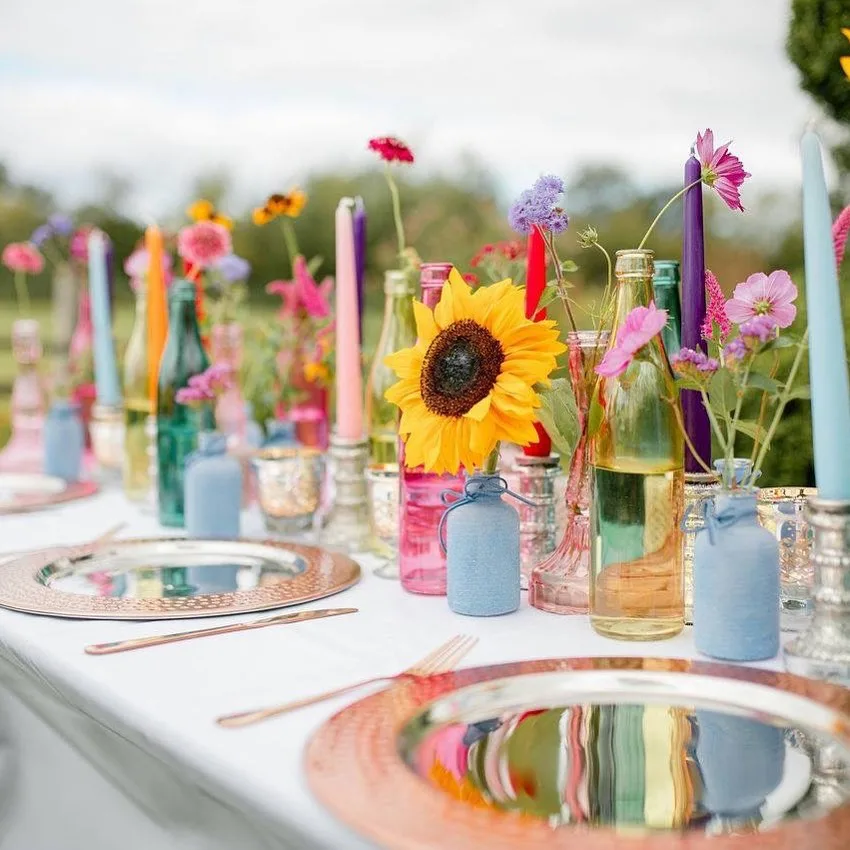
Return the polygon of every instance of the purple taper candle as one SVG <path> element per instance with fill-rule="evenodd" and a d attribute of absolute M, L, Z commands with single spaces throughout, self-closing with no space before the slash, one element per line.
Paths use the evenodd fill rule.
<path fill-rule="evenodd" d="M 357 298 L 359 317 L 360 339 L 362 344 L 363 334 L 363 323 L 365 288 L 364 290 L 366 251 L 366 229 L 367 217 L 364 202 L 358 195 L 355 199 L 355 205 L 353 217 L 355 256 L 355 264 L 357 287 Z"/>
<path fill-rule="evenodd" d="M 700 181 L 685 193 L 683 204 L 683 240 L 681 264 L 682 310 L 681 341 L 682 347 L 706 349 L 701 336 L 701 327 L 706 314 L 705 270 L 702 185 Z M 681 398 L 685 429 L 695 449 L 706 463 L 710 465 L 711 457 L 711 433 L 709 419 L 698 391 L 686 390 L 681 392 Z M 684 174 L 684 186 L 688 186 L 701 178 L 701 166 L 699 160 L 692 154 L 686 163 Z M 704 471 L 686 445 L 685 472 L 699 472 Z"/>

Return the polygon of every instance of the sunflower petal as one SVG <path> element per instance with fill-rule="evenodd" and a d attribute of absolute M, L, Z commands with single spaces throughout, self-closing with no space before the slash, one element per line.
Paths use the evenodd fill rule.
<path fill-rule="evenodd" d="M 428 345 L 438 335 L 439 329 L 435 320 L 433 311 L 421 302 L 417 301 L 413 301 L 413 308 L 418 339 L 420 343 Z"/>

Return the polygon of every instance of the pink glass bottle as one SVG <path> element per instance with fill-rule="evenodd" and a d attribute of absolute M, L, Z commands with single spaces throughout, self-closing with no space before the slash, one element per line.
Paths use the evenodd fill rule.
<path fill-rule="evenodd" d="M 21 319 L 14 322 L 12 329 L 12 352 L 18 367 L 11 398 L 11 437 L 0 455 L 0 472 L 39 473 L 43 468 L 43 432 L 46 401 L 44 390 L 39 372 L 39 364 L 42 354 L 38 322 L 31 319 Z"/>
<path fill-rule="evenodd" d="M 80 411 L 84 426 L 85 446 L 83 466 L 89 470 L 95 462 L 92 453 L 90 430 L 91 413 L 96 397 L 94 379 L 93 342 L 93 330 L 89 291 L 84 286 L 79 293 L 77 319 L 69 345 L 69 359 L 70 377 L 73 387 L 71 399 L 80 406 Z"/>
<path fill-rule="evenodd" d="M 446 561 L 438 541 L 438 526 L 445 508 L 440 497 L 443 490 L 452 489 L 461 492 L 463 488 L 462 473 L 438 475 L 427 473 L 421 468 L 409 469 L 404 465 L 404 445 L 400 444 L 399 456 L 401 470 L 399 514 L 399 570 L 402 587 L 409 592 L 432 595 L 446 595 Z M 452 267 L 450 263 L 426 263 L 421 266 L 421 301 L 432 310 L 439 301 L 442 288 Z"/>

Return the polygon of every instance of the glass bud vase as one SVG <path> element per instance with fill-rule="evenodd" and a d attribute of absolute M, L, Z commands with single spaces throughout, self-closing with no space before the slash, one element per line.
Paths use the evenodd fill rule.
<path fill-rule="evenodd" d="M 684 626 L 684 610 L 681 521 L 683 507 L 684 441 L 679 425 L 678 394 L 660 337 L 655 336 L 635 354 L 622 373 L 598 378 L 588 414 L 592 492 L 590 532 L 590 617 L 593 628 L 604 636 L 625 640 L 653 640 L 677 635 Z M 652 251 L 638 249 L 616 252 L 616 309 L 609 348 L 615 343 L 619 330 L 633 309 L 650 304 L 653 269 Z"/>
<path fill-rule="evenodd" d="M 141 502 L 147 498 L 150 488 L 147 423 L 153 409 L 149 393 L 147 351 L 147 302 L 144 284 L 139 284 L 136 293 L 135 320 L 125 354 L 123 368 L 124 409 L 125 423 L 123 474 L 123 487 L 125 495 L 130 501 Z"/>
<path fill-rule="evenodd" d="M 244 446 L 247 422 L 244 399 L 237 379 L 242 365 L 243 353 L 243 329 L 238 323 L 215 324 L 211 331 L 211 358 L 214 365 L 226 367 L 231 370 L 234 379 L 230 388 L 218 397 L 215 414 L 218 430 L 227 436 L 229 449 L 238 449 Z"/>
<path fill-rule="evenodd" d="M 368 378 L 365 401 L 365 411 L 369 436 L 370 464 L 394 464 L 398 462 L 398 408 L 386 400 L 385 393 L 397 380 L 395 373 L 384 361 L 387 356 L 399 350 L 413 346 L 416 341 L 416 329 L 413 308 L 414 287 L 407 275 L 401 271 L 386 271 L 384 285 L 385 301 L 383 323 Z"/>
<path fill-rule="evenodd" d="M 0 472 L 15 472 L 32 473 L 41 472 L 43 468 L 43 433 L 46 405 L 44 389 L 39 369 L 42 353 L 38 321 L 31 319 L 18 319 L 13 323 L 11 335 L 13 357 L 17 365 L 18 372 L 14 382 L 11 397 L 11 435 L 0 456 Z"/>
<path fill-rule="evenodd" d="M 72 400 L 79 404 L 84 427 L 87 453 L 91 451 L 90 425 L 92 408 L 96 397 L 94 379 L 93 330 L 90 297 L 87 287 L 83 287 L 79 293 L 77 322 L 72 335 L 69 348 L 69 358 L 70 376 L 73 386 Z"/>
<path fill-rule="evenodd" d="M 600 360 L 607 344 L 609 335 L 607 331 L 580 331 L 568 333 L 568 367 L 579 416 L 580 439 L 570 462 L 566 488 L 566 528 L 560 543 L 552 554 L 532 569 L 529 584 L 529 604 L 542 610 L 560 614 L 587 613 L 589 605 L 589 511 L 591 495 L 588 456 L 587 422 L 589 402 L 596 379 L 595 366 Z"/>

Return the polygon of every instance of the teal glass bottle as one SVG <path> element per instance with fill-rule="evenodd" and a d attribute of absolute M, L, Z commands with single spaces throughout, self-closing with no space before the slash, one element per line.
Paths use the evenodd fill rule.
<path fill-rule="evenodd" d="M 681 307 L 679 287 L 680 279 L 679 262 L 671 260 L 658 260 L 654 262 L 653 290 L 654 300 L 657 307 L 668 311 L 668 321 L 666 327 L 661 331 L 661 336 L 668 359 L 678 353 L 681 347 Z"/>
<path fill-rule="evenodd" d="M 175 397 L 178 390 L 186 386 L 190 378 L 204 371 L 210 364 L 201 341 L 195 308 L 195 287 L 190 281 L 181 279 L 173 284 L 169 297 L 169 329 L 159 369 L 157 409 L 157 435 L 158 503 L 159 520 L 162 525 L 172 527 L 184 527 L 184 469 L 186 458 L 196 449 L 199 430 L 214 430 L 214 418 L 209 405 L 198 411 L 176 402 Z"/>

